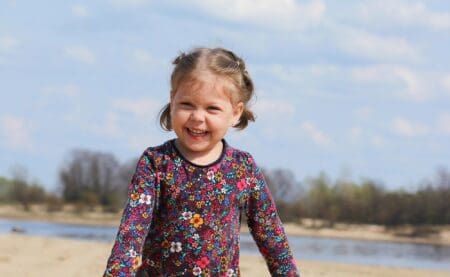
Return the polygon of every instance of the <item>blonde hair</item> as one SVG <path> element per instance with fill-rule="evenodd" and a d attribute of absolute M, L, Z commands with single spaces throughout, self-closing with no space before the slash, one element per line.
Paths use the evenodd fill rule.
<path fill-rule="evenodd" d="M 237 98 L 238 102 L 242 102 L 244 106 L 243 112 L 238 121 L 233 127 L 241 130 L 247 127 L 249 121 L 255 121 L 255 116 L 252 111 L 248 108 L 248 103 L 254 94 L 254 87 L 250 76 L 245 67 L 245 62 L 231 51 L 223 48 L 196 48 L 187 53 L 182 53 L 174 59 L 173 64 L 175 66 L 171 75 L 171 97 L 177 90 L 181 83 L 191 78 L 195 79 L 194 75 L 199 73 L 203 70 L 207 70 L 212 73 L 229 79 L 234 85 L 236 93 L 234 93 L 232 98 Z M 167 103 L 160 112 L 160 124 L 163 129 L 167 131 L 172 131 L 170 111 L 170 103 Z"/>

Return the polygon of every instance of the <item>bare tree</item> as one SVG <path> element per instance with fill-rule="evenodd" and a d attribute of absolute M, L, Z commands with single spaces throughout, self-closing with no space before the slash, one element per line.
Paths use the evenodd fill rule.
<path fill-rule="evenodd" d="M 274 170 L 263 170 L 263 173 L 272 196 L 277 206 L 278 212 L 280 216 L 283 221 L 294 221 L 298 219 L 298 215 L 302 214 L 302 207 L 296 203 L 293 202 L 298 199 L 300 188 L 300 184 L 296 180 L 293 172 L 287 169 L 276 169 Z"/>
<path fill-rule="evenodd" d="M 436 186 L 439 188 L 450 190 L 450 171 L 449 171 L 444 167 L 442 167 L 437 169 L 436 180 Z"/>
<path fill-rule="evenodd" d="M 59 173 L 60 185 L 62 189 L 63 198 L 69 202 L 84 202 L 85 204 L 94 205 L 98 203 L 105 205 L 109 205 L 111 201 L 111 194 L 114 194 L 116 189 L 114 178 L 119 165 L 115 157 L 109 153 L 97 152 L 86 150 L 73 150 L 70 155 L 67 163 L 61 169 Z"/>
<path fill-rule="evenodd" d="M 128 161 L 120 165 L 117 171 L 116 172 L 114 180 L 115 180 L 114 185 L 114 186 L 117 190 L 124 198 L 124 200 L 127 196 L 127 194 L 128 186 L 136 169 L 137 161 L 138 163 L 138 158 L 136 158 Z"/>
<path fill-rule="evenodd" d="M 36 181 L 30 183 L 29 179 L 29 175 L 27 170 L 24 166 L 17 165 L 12 168 L 12 178 L 10 190 L 9 194 L 12 200 L 18 202 L 22 204 L 25 210 L 29 210 L 32 203 L 41 203 L 46 200 L 47 194 L 44 188 Z"/>
<path fill-rule="evenodd" d="M 28 211 L 30 208 L 30 204 L 31 200 L 28 191 L 28 172 L 26 168 L 19 165 L 17 165 L 12 168 L 12 186 L 11 195 L 13 200 L 17 201 L 22 204 L 24 209 Z"/>
<path fill-rule="evenodd" d="M 275 201 L 276 202 L 288 202 L 294 200 L 296 196 L 298 184 L 292 171 L 285 169 L 277 169 L 273 170 L 263 170 L 264 175 L 268 186 Z"/>

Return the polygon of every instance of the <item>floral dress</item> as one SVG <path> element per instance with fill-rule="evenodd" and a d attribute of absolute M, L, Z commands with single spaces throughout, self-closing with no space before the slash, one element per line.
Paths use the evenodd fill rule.
<path fill-rule="evenodd" d="M 145 273 L 149 276 L 240 276 L 239 265 L 239 239 L 241 215 L 245 213 L 251 233 L 273 276 L 299 276 L 285 233 L 263 176 L 250 154 L 230 147 L 223 139 L 223 152 L 218 160 L 208 166 L 198 166 L 185 159 L 175 146 L 174 139 L 159 146 L 148 148 L 141 156 L 129 187 L 128 199 L 114 245 L 109 258 L 104 276 L 136 276 L 137 272 Z"/>

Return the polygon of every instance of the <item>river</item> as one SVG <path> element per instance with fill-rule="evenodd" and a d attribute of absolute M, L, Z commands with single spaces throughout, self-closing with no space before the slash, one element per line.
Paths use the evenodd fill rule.
<path fill-rule="evenodd" d="M 334 262 L 397 267 L 404 267 L 450 271 L 450 246 L 443 246 L 423 244 L 365 241 L 367 240 L 335 239 L 318 237 L 298 236 L 289 236 L 289 242 L 297 259 L 304 260 L 330 261 Z M 22 230 L 25 234 L 30 235 L 52 237 L 59 237 L 106 242 L 112 245 L 117 231 L 117 227 L 110 227 L 64 224 L 43 222 L 0 219 L 0 233 L 10 233 L 13 227 Z M 248 255 L 260 255 L 253 240 L 249 234 L 241 234 L 241 253 Z"/>

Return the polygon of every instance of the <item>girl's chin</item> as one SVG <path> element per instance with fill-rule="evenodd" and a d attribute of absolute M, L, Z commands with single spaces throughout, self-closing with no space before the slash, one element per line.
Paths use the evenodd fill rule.
<path fill-rule="evenodd" d="M 221 141 L 215 144 L 210 141 L 209 138 L 197 138 L 199 137 L 194 138 L 188 137 L 189 138 L 182 139 L 178 138 L 180 144 L 183 149 L 188 151 L 192 153 L 202 153 L 213 151 L 219 146 L 219 143 L 221 148 Z"/>
<path fill-rule="evenodd" d="M 195 152 L 199 151 L 199 152 L 203 151 L 208 148 L 209 142 L 203 139 L 204 138 L 192 137 L 188 136 L 181 139 L 179 137 L 178 139 L 180 146 L 186 150 L 191 152 Z"/>

